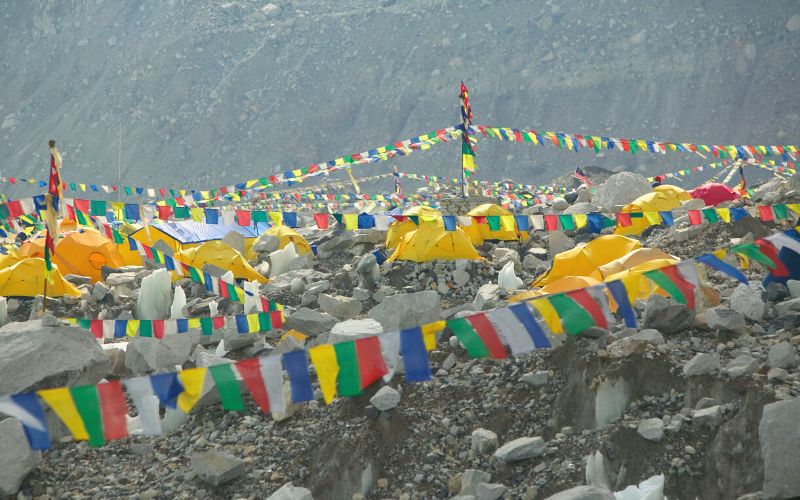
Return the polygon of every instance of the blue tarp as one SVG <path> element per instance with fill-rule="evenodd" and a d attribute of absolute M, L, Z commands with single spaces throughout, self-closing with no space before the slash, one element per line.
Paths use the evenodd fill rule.
<path fill-rule="evenodd" d="M 197 243 L 222 239 L 231 231 L 237 232 L 246 238 L 256 238 L 258 235 L 252 228 L 233 225 L 204 224 L 193 221 L 177 221 L 150 225 L 150 229 L 157 229 L 176 240 L 182 244 Z M 144 231 L 144 228 L 137 231 Z"/>

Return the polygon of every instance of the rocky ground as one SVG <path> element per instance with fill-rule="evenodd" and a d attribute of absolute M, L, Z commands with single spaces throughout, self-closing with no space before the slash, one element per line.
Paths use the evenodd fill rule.
<path fill-rule="evenodd" d="M 164 437 L 133 436 L 96 449 L 72 440 L 53 419 L 54 448 L 40 457 L 25 450 L 20 429 L 11 419 L 1 421 L 0 444 L 0 493 L 25 498 L 266 498 L 294 499 L 413 498 L 511 499 L 570 498 L 591 493 L 601 498 L 661 474 L 668 498 L 786 498 L 800 494 L 796 473 L 800 468 L 800 369 L 800 282 L 761 287 L 765 269 L 756 264 L 746 271 L 752 283 L 747 287 L 709 269 L 694 312 L 659 296 L 635 303 L 640 329 L 629 329 L 618 323 L 607 330 L 592 328 L 580 337 L 552 336 L 555 348 L 501 361 L 470 359 L 454 337 L 444 331 L 432 356 L 433 381 L 407 385 L 399 374 L 388 384 L 375 384 L 361 396 L 323 404 L 319 389 L 314 402 L 288 408 L 284 415 L 264 415 L 248 399 L 247 412 L 224 412 L 213 389 L 189 415 L 164 413 Z M 553 255 L 591 238 L 589 234 L 536 233 L 525 243 L 487 243 L 479 249 L 485 262 L 377 263 L 371 252 L 382 247 L 382 233 L 337 231 L 314 233 L 320 256 L 312 262 L 299 258 L 260 291 L 288 306 L 286 326 L 310 335 L 307 345 L 350 339 L 503 306 L 511 291 L 497 286 L 498 271 L 509 264 L 526 285 L 549 267 Z M 225 330 L 207 338 L 192 334 L 157 340 L 140 338 L 101 350 L 89 333 L 46 319 L 5 325 L 0 332 L 8 348 L 0 350 L 0 394 L 83 383 L 183 366 L 208 366 L 265 352 L 297 348 L 295 339 L 280 341 L 282 330 L 242 337 Z M 782 229 L 748 217 L 736 223 L 690 227 L 678 216 L 674 228 L 652 227 L 641 240 L 684 259 Z M 106 318 L 136 316 L 142 281 L 154 273 L 150 268 L 110 273 L 105 285 L 82 284 L 87 293 L 79 301 L 52 304 L 60 315 L 99 314 Z M 233 314 L 244 306 L 215 299 L 188 281 L 179 282 L 186 295 L 185 312 Z M 31 301 L 8 301 L 11 319 L 28 319 Z M 784 202 L 796 195 L 784 184 L 768 188 Z M 263 261 L 273 242 L 258 245 Z"/>

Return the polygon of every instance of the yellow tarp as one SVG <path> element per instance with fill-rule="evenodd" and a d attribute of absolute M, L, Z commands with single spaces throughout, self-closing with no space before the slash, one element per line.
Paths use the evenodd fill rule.
<path fill-rule="evenodd" d="M 245 259 L 242 255 L 233 248 L 220 240 L 214 240 L 205 242 L 196 247 L 183 250 L 175 254 L 177 258 L 188 265 L 199 268 L 206 264 L 210 264 L 225 270 L 231 270 L 236 279 L 245 279 L 251 281 L 257 281 L 261 283 L 267 283 L 269 280 L 257 272 Z"/>
<path fill-rule="evenodd" d="M 417 229 L 406 234 L 388 260 L 392 261 L 399 260 L 406 260 L 418 262 L 425 262 L 435 260 L 451 260 L 460 259 L 477 260 L 481 258 L 464 232 L 459 227 L 454 231 L 445 231 L 443 227 L 438 227 L 426 224 L 421 226 Z"/>
<path fill-rule="evenodd" d="M 293 243 L 298 254 L 303 255 L 311 252 L 311 248 L 307 240 L 293 229 L 287 226 L 282 225 L 278 226 L 276 225 L 267 230 L 266 234 L 274 236 L 279 239 L 279 249 L 285 248 L 289 243 Z"/>
<path fill-rule="evenodd" d="M 393 222 L 389 227 L 387 232 L 386 245 L 387 250 L 396 248 L 403 236 L 419 228 L 418 224 L 408 219 L 401 222 L 397 221 Z M 407 210 L 402 214 L 405 216 L 418 216 L 419 225 L 426 224 L 433 225 L 437 227 L 443 227 L 442 213 L 437 210 L 425 205 L 418 205 Z"/>
<path fill-rule="evenodd" d="M 44 260 L 39 258 L 27 258 L 15 264 L 0 271 L 0 296 L 13 296 L 34 297 L 43 293 L 46 279 Z M 53 266 L 52 273 L 53 283 L 47 283 L 47 297 L 61 297 L 66 295 L 76 297 L 81 296 L 81 291 L 63 278 L 57 267 Z"/>
<path fill-rule="evenodd" d="M 641 196 L 623 208 L 621 213 L 642 212 L 649 212 L 653 213 L 661 211 L 668 211 L 681 206 L 682 202 L 692 199 L 689 193 L 678 187 L 670 185 L 662 185 L 654 188 L 653 192 Z M 630 226 L 624 227 L 618 226 L 615 230 L 614 234 L 626 235 L 635 234 L 641 234 L 645 229 L 651 225 L 651 221 L 646 217 L 632 218 Z"/>
<path fill-rule="evenodd" d="M 599 267 L 623 256 L 636 249 L 641 248 L 641 243 L 633 239 L 618 235 L 606 235 L 598 237 L 586 244 L 561 253 L 555 257 L 550 271 L 531 285 L 534 286 L 544 286 L 560 278 L 571 276 L 588 276 L 599 280 L 603 278 Z"/>
<path fill-rule="evenodd" d="M 473 221 L 472 225 L 462 228 L 475 246 L 482 244 L 484 240 L 508 240 L 513 241 L 520 240 L 525 241 L 528 237 L 527 232 L 521 232 L 516 230 L 516 224 L 513 230 L 502 226 L 500 230 L 492 231 L 488 224 L 478 224 Z M 509 216 L 513 217 L 513 213 L 499 205 L 493 204 L 483 204 L 476 207 L 468 212 L 468 216 L 501 216 L 499 217 Z"/>
<path fill-rule="evenodd" d="M 661 259 L 669 259 L 680 260 L 675 257 L 657 248 L 640 248 L 634 250 L 623 256 L 599 267 L 600 272 L 604 277 L 612 275 L 645 263 L 651 261 Z"/>
<path fill-rule="evenodd" d="M 90 229 L 66 233 L 55 244 L 55 254 L 52 258 L 52 262 L 64 273 L 80 275 L 90 277 L 94 283 L 101 280 L 101 268 L 105 266 L 116 268 L 124 266 L 124 261 L 115 244 L 98 232 Z M 25 242 L 19 249 L 19 256 L 44 258 L 45 237 L 38 237 Z"/>
<path fill-rule="evenodd" d="M 596 285 L 602 283 L 593 277 L 585 276 L 566 276 L 558 279 L 539 289 L 522 292 L 513 296 L 509 297 L 508 302 L 517 302 L 525 300 L 529 300 L 538 296 L 574 290 Z"/>

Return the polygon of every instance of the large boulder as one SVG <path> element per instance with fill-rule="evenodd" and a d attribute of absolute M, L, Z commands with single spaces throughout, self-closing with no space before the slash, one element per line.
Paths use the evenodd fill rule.
<path fill-rule="evenodd" d="M 296 487 L 291 482 L 284 484 L 284 485 L 267 498 L 267 500 L 314 500 L 311 491 L 303 487 Z"/>
<path fill-rule="evenodd" d="M 675 302 L 659 295 L 654 294 L 647 299 L 644 315 L 644 327 L 655 329 L 663 333 L 672 334 L 680 332 L 689 329 L 692 325 L 694 318 L 694 310 L 690 310 L 684 305 Z"/>
<path fill-rule="evenodd" d="M 332 343 L 345 342 L 380 334 L 384 332 L 382 325 L 377 321 L 367 317 L 366 319 L 348 320 L 335 324 L 330 331 L 329 341 Z"/>
<path fill-rule="evenodd" d="M 194 347 L 199 341 L 197 334 L 193 333 L 165 335 L 163 339 L 157 339 L 137 336 L 130 341 L 126 350 L 125 359 L 125 366 L 132 372 L 138 374 L 148 373 L 160 369 L 170 369 L 177 365 L 183 365 L 189 358 Z"/>
<path fill-rule="evenodd" d="M 800 399 L 796 398 L 789 400 L 777 402 L 764 406 L 759 428 L 759 435 L 763 462 L 764 478 L 762 493 L 765 498 L 787 498 L 800 496 L 800 433 L 797 426 L 800 421 Z"/>
<path fill-rule="evenodd" d="M 545 452 L 547 447 L 546 443 L 542 438 L 538 437 L 524 437 L 513 440 L 505 444 L 494 452 L 494 457 L 504 462 L 514 462 L 537 457 L 541 455 Z"/>
<path fill-rule="evenodd" d="M 605 209 L 610 210 L 619 205 L 627 205 L 640 196 L 652 191 L 651 183 L 644 177 L 638 174 L 630 172 L 621 172 L 611 176 L 603 183 L 599 185 L 592 201 L 597 205 Z"/>
<path fill-rule="evenodd" d="M 196 454 L 192 456 L 191 463 L 193 471 L 202 479 L 211 485 L 216 487 L 231 481 L 242 475 L 246 470 L 246 466 L 245 461 L 234 456 L 215 450 L 211 450 L 206 452 Z"/>
<path fill-rule="evenodd" d="M 615 500 L 615 497 L 613 493 L 605 488 L 595 485 L 585 485 L 573 487 L 550 496 L 545 500 Z"/>
<path fill-rule="evenodd" d="M 70 326 L 44 326 L 41 320 L 34 320 L 22 323 L 10 323 L 0 328 L 0 395 L 31 391 L 44 388 L 96 384 L 106 376 L 110 362 L 90 331 L 84 329 Z"/>
<path fill-rule="evenodd" d="M 423 324 L 438 321 L 441 311 L 440 295 L 435 291 L 429 290 L 407 294 L 397 294 L 388 296 L 379 304 L 370 310 L 367 315 L 381 324 L 385 331 L 392 331 L 419 326 Z"/>
<path fill-rule="evenodd" d="M 362 303 L 357 299 L 350 297 L 321 293 L 316 300 L 323 311 L 328 314 L 339 320 L 346 320 L 355 318 L 362 312 Z"/>
<path fill-rule="evenodd" d="M 41 453 L 30 449 L 23 427 L 16 418 L 8 418 L 0 422 L 0 497 L 16 495 L 24 478 L 34 469 L 41 459 Z"/>
<path fill-rule="evenodd" d="M 734 290 L 730 297 L 729 302 L 730 308 L 744 315 L 746 318 L 757 322 L 762 320 L 767 310 L 767 305 L 765 301 L 765 297 L 766 293 L 763 286 L 759 283 L 755 283 L 749 285 L 741 284 Z"/>
<path fill-rule="evenodd" d="M 329 332 L 337 322 L 337 319 L 325 313 L 302 307 L 291 314 L 286 321 L 286 328 L 296 330 L 304 334 L 312 336 L 317 336 Z"/>

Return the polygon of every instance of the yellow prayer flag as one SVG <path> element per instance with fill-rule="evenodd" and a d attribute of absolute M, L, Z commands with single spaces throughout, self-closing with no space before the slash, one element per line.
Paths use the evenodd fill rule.
<path fill-rule="evenodd" d="M 750 261 L 748 256 L 741 254 L 736 254 L 739 260 L 739 266 L 743 269 L 748 269 L 750 266 Z"/>
<path fill-rule="evenodd" d="M 187 322 L 188 328 L 192 329 L 196 329 L 201 328 L 200 318 L 189 318 Z"/>
<path fill-rule="evenodd" d="M 84 192 L 86 192 L 86 185 L 84 184 L 79 184 L 80 189 Z"/>
<path fill-rule="evenodd" d="M 140 321 L 133 319 L 128 319 L 126 326 L 126 332 L 127 336 L 131 337 L 135 337 L 139 329 L 139 325 Z"/>
<path fill-rule="evenodd" d="M 191 217 L 193 221 L 200 223 L 202 223 L 204 215 L 204 208 L 194 207 L 190 209 L 190 211 Z"/>
<path fill-rule="evenodd" d="M 432 351 L 436 346 L 436 334 L 444 329 L 446 325 L 445 321 L 441 320 L 433 323 L 429 323 L 421 326 L 422 333 L 425 346 L 428 351 Z"/>
<path fill-rule="evenodd" d="M 308 338 L 308 336 L 296 330 L 292 329 L 283 334 L 280 338 L 281 342 L 285 340 L 290 337 L 291 337 L 298 341 L 302 346 Z"/>
<path fill-rule="evenodd" d="M 645 211 L 644 214 L 645 219 L 648 221 L 649 225 L 656 225 L 661 223 L 661 218 L 659 213 L 654 211 Z"/>
<path fill-rule="evenodd" d="M 501 215 L 500 218 L 501 226 L 504 231 L 508 231 L 512 232 L 516 230 L 515 220 L 513 215 Z"/>
<path fill-rule="evenodd" d="M 712 251 L 713 255 L 722 260 L 723 258 L 724 260 L 727 255 L 727 250 L 723 248 L 724 249 L 720 249 L 713 252 Z"/>
<path fill-rule="evenodd" d="M 716 208 L 717 213 L 721 220 L 722 219 L 725 223 L 730 223 L 731 218 L 730 217 L 730 209 L 728 208 Z"/>
<path fill-rule="evenodd" d="M 339 370 L 339 366 L 337 360 L 334 346 L 330 344 L 322 344 L 308 350 L 312 362 L 315 368 L 325 403 L 330 404 L 334 398 L 336 391 L 336 382 Z"/>
<path fill-rule="evenodd" d="M 189 413 L 199 400 L 201 398 L 206 374 L 206 367 L 197 367 L 182 370 L 177 376 L 185 390 L 178 396 L 177 404 L 184 413 Z"/>
<path fill-rule="evenodd" d="M 282 212 L 273 211 L 269 211 L 268 214 L 274 225 L 282 225 Z"/>
<path fill-rule="evenodd" d="M 345 230 L 354 230 L 358 229 L 358 214 L 349 213 L 347 214 L 343 214 L 343 220 L 345 224 Z"/>
<path fill-rule="evenodd" d="M 587 225 L 587 214 L 573 214 L 574 219 L 576 224 L 576 228 L 578 229 L 582 228 Z"/>
<path fill-rule="evenodd" d="M 260 329 L 258 313 L 253 314 L 247 314 L 248 329 L 248 333 L 254 333 L 259 332 Z"/>
<path fill-rule="evenodd" d="M 65 425 L 76 440 L 88 440 L 88 433 L 73 400 L 71 393 L 68 388 L 58 388 L 37 391 L 37 395 L 49 405 Z"/>
<path fill-rule="evenodd" d="M 800 214 L 800 204 L 796 203 L 792 203 L 790 204 L 786 204 L 787 208 L 788 208 L 792 211 L 798 214 Z"/>
<path fill-rule="evenodd" d="M 557 334 L 563 333 L 563 328 L 559 317 L 552 305 L 547 299 L 536 299 L 528 302 L 536 308 L 542 316 L 552 333 Z"/>
<path fill-rule="evenodd" d="M 301 169 L 295 169 L 291 171 L 295 177 L 295 178 L 300 177 L 304 174 L 303 173 Z"/>

